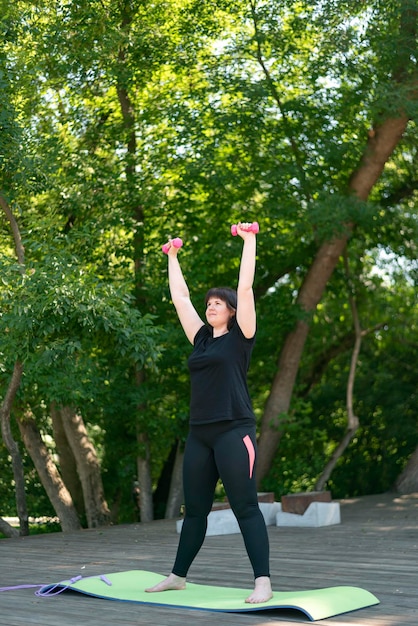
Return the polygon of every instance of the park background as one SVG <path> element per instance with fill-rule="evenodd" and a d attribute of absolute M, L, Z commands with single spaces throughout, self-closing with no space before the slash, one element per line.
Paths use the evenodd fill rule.
<path fill-rule="evenodd" d="M 58 518 L 61 530 L 178 516 L 182 505 L 181 460 L 188 427 L 189 382 L 186 362 L 190 349 L 175 316 L 167 288 L 167 260 L 160 247 L 171 236 L 182 237 L 181 261 L 195 306 L 203 313 L 204 292 L 213 285 L 236 285 L 242 241 L 230 235 L 230 225 L 239 220 L 259 223 L 256 294 L 258 330 L 249 379 L 259 436 L 258 489 L 282 494 L 329 489 L 335 499 L 396 490 L 401 493 L 418 492 L 417 346 L 418 137 L 417 4 L 412 0 L 268 0 L 35 0 L 1 1 L 0 71 L 0 411 L 2 434 L 0 453 L 0 529 L 6 537 L 29 532 L 28 517 Z M 2 518 L 17 515 L 21 530 L 17 531 Z"/>

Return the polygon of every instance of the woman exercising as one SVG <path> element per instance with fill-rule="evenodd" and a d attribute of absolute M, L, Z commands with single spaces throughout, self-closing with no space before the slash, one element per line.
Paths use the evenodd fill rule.
<path fill-rule="evenodd" d="M 269 568 L 269 542 L 264 518 L 259 508 L 255 476 L 256 444 L 255 419 L 247 386 L 247 374 L 256 333 L 256 316 L 253 289 L 256 255 L 256 235 L 249 223 L 239 223 L 233 233 L 244 239 L 237 290 L 226 288 L 212 288 L 206 295 L 206 325 L 202 320 L 191 302 L 188 288 L 182 273 L 177 256 L 180 247 L 170 241 L 162 248 L 167 253 L 170 294 L 181 324 L 187 337 L 194 347 L 188 360 L 191 382 L 190 429 L 185 448 L 183 471 L 185 514 L 175 562 L 169 577 L 145 591 L 154 592 L 185 589 L 187 573 L 205 538 L 208 514 L 211 510 L 217 481 L 221 478 L 230 504 L 239 524 L 254 574 L 255 584 L 253 592 L 245 599 L 249 603 L 267 602 L 272 596 Z"/>

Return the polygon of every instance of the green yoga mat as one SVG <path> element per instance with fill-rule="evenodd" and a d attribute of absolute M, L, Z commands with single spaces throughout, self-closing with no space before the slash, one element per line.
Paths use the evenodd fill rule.
<path fill-rule="evenodd" d="M 205 610 L 223 612 L 246 612 L 277 609 L 295 609 L 303 612 L 310 620 L 315 621 L 378 604 L 379 600 L 369 592 L 359 587 L 341 586 L 304 591 L 284 592 L 274 592 L 273 598 L 265 603 L 252 605 L 245 602 L 245 598 L 251 593 L 250 589 L 222 587 L 188 583 L 185 590 L 173 590 L 155 593 L 148 593 L 143 590 L 158 583 L 165 576 L 142 570 L 128 571 L 84 578 L 73 582 L 73 579 L 42 587 L 38 595 L 52 595 L 58 591 L 67 589 L 99 598 L 187 609 Z"/>

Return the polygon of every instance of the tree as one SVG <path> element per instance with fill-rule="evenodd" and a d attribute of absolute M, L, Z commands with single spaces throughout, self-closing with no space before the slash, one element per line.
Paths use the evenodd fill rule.
<path fill-rule="evenodd" d="M 49 306 L 58 307 L 45 324 L 39 323 L 37 328 L 38 334 L 34 333 L 33 342 L 31 347 L 36 355 L 45 350 L 43 359 L 46 365 L 46 369 L 63 357 L 65 352 L 67 352 L 67 356 L 72 355 L 71 362 L 74 368 L 74 362 L 77 358 L 79 349 L 84 349 L 85 346 L 81 346 L 79 338 L 71 340 L 66 344 L 64 335 L 61 339 L 59 328 L 62 322 L 66 324 L 73 313 L 70 308 L 76 304 L 72 299 L 71 288 L 67 285 L 62 286 L 64 275 L 52 277 L 54 270 L 62 271 L 66 263 L 68 269 L 72 264 L 72 259 L 60 259 L 60 255 L 59 250 L 64 242 L 63 237 L 59 242 L 59 236 L 52 242 L 48 242 L 47 252 L 40 250 L 39 243 L 29 238 L 29 246 L 32 246 L 33 261 L 37 263 L 37 269 L 33 270 L 34 274 L 34 279 L 31 286 L 33 290 L 33 295 L 42 298 L 42 303 L 38 310 L 32 309 L 31 312 L 35 317 L 36 321 L 40 322 L 42 318 L 36 317 L 39 313 L 44 318 L 50 313 Z M 129 308 L 126 304 L 125 294 L 121 294 L 116 296 L 114 292 L 105 294 L 103 290 L 99 297 L 107 298 L 107 310 L 101 309 L 100 314 L 108 314 L 103 318 L 104 326 L 99 324 L 97 335 L 104 332 L 108 336 L 115 332 L 115 327 L 119 337 L 115 340 L 121 350 L 125 353 L 126 349 L 124 342 L 130 342 L 128 351 L 132 359 L 129 369 L 137 366 L 146 359 L 150 364 L 153 359 L 151 344 L 152 331 L 149 326 L 150 317 L 144 317 L 144 332 L 139 328 L 139 321 L 140 315 L 135 313 L 129 317 L 129 329 L 120 327 L 121 316 L 129 313 Z M 98 472 L 97 459 L 93 459 L 93 449 L 91 445 L 87 457 L 83 457 L 81 443 L 89 445 L 88 440 L 85 436 L 75 440 L 70 435 L 76 431 L 67 430 L 67 438 L 71 440 L 73 450 L 78 460 L 78 469 L 82 478 L 84 486 L 84 494 L 87 506 L 88 520 L 91 525 L 96 525 L 102 523 L 106 518 L 106 512 L 103 516 L 103 511 L 97 515 L 90 515 L 91 509 L 91 504 L 96 499 L 101 497 L 101 489 L 95 488 L 91 480 L 87 478 L 87 474 L 95 467 L 95 472 L 96 478 L 95 482 L 96 486 L 101 482 L 100 471 Z M 50 180 L 55 175 L 59 180 L 59 169 L 53 166 L 53 159 L 58 157 L 58 166 L 62 157 L 54 141 L 53 133 L 49 134 L 51 127 L 54 123 L 54 118 L 53 114 L 49 120 L 45 118 L 39 126 L 36 141 L 40 147 L 41 141 L 45 141 L 45 148 L 48 152 L 48 146 L 53 148 L 52 153 L 47 156 L 44 161 L 44 172 L 49 172 Z M 49 61 L 49 49 L 46 56 L 41 54 L 36 61 L 33 59 L 28 61 L 19 55 L 19 49 L 15 48 L 16 54 L 13 58 L 14 70 L 19 67 L 19 62 L 21 62 L 20 69 L 24 72 L 23 68 L 29 70 L 29 64 L 33 64 L 31 69 L 36 71 L 30 72 L 35 78 L 35 82 L 42 81 L 45 76 L 50 76 L 53 82 L 59 79 L 59 74 Z M 24 3 L 22 5 L 23 10 L 20 16 L 21 22 L 12 24 L 12 32 L 16 33 L 23 24 L 25 19 L 32 21 L 37 25 L 38 33 L 40 33 L 46 24 L 46 28 L 55 26 L 54 21 L 48 20 L 42 25 L 38 22 L 38 13 L 37 9 Z M 75 323 L 85 327 L 87 331 L 87 337 L 90 330 L 86 314 L 86 308 L 92 307 L 92 315 L 90 321 L 93 325 L 96 314 L 94 308 L 97 304 L 95 294 L 89 303 L 83 302 L 83 293 L 80 298 L 82 302 L 77 314 L 81 317 Z M 45 92 L 42 88 L 38 90 L 34 89 L 27 81 L 24 85 L 25 89 L 20 92 L 24 106 L 27 106 L 30 100 L 37 107 L 42 99 Z M 91 7 L 87 6 L 83 7 L 71 7 L 69 16 L 76 20 L 85 18 L 95 21 L 96 15 L 91 12 Z M 54 384 L 49 386 L 48 393 L 50 396 L 50 401 L 56 401 L 62 398 L 58 392 L 55 396 L 50 392 L 58 387 Z M 59 222 L 51 220 L 46 216 L 42 219 L 49 222 L 49 228 L 55 229 L 58 235 L 59 226 Z M 25 221 L 26 234 L 30 232 L 31 216 L 29 210 L 25 216 L 24 223 Z M 69 214 L 64 228 L 64 232 L 72 226 L 75 218 L 73 214 Z M 52 3 L 45 2 L 41 8 L 48 13 L 52 8 L 52 17 L 54 7 Z M 47 288 L 48 281 L 51 285 L 57 280 L 58 287 L 54 298 L 53 290 Z M 23 333 L 33 330 L 30 326 L 33 320 L 27 320 L 30 328 L 22 329 Z M 41 381 L 39 379 L 46 374 L 38 369 L 38 385 Z M 144 351 L 146 342 L 150 351 L 144 359 Z M 19 425 L 23 428 L 28 422 L 28 420 L 19 420 Z M 106 504 L 102 501 L 100 506 L 95 508 L 97 513 Z M 65 426 L 75 421 L 66 419 L 64 423 Z M 57 324 L 54 328 L 52 321 L 55 317 Z M 85 46 L 80 52 L 85 54 L 87 50 Z M 89 459 L 87 464 L 82 462 L 83 458 Z M 66 67 L 66 71 L 71 71 L 67 62 Z M 62 34 L 65 37 L 68 33 L 64 30 Z M 107 42 L 108 45 L 116 42 L 113 38 L 112 42 Z M 42 271 L 39 266 L 40 261 L 43 265 Z M 145 333 L 147 333 L 149 340 L 145 340 Z M 32 39 L 32 44 L 34 41 L 31 35 L 26 39 Z M 23 93 L 27 96 L 27 101 L 24 100 Z M 38 40 L 37 44 L 42 46 L 42 42 Z M 34 454 L 36 446 L 31 448 Z M 121 297 L 120 303 L 117 302 L 118 297 Z M 15 184 L 15 195 L 18 188 Z M 80 319 L 84 312 L 84 320 Z M 139 338 L 142 332 L 144 337 Z M 26 36 L 19 40 L 22 42 Z M 87 12 L 83 15 L 84 9 Z M 94 146 L 92 150 L 94 156 Z M 65 369 L 68 370 L 68 364 Z M 80 424 L 77 429 L 80 430 Z M 37 344 L 40 339 L 41 343 Z M 33 420 L 31 425 L 34 426 Z M 80 280 L 81 273 L 78 278 Z M 103 376 L 107 376 L 104 372 Z M 9 44 L 12 43 L 9 39 Z M 124 36 L 122 33 L 122 40 Z"/>
<path fill-rule="evenodd" d="M 27 298 L 36 329 L 22 323 L 18 337 L 36 337 L 25 359 L 24 411 L 29 407 L 41 429 L 60 442 L 61 463 L 74 478 L 75 456 L 63 457 L 64 426 L 50 416 L 49 406 L 80 416 L 97 449 L 112 520 L 132 513 L 132 483 L 141 482 L 141 519 L 151 519 L 151 490 L 160 512 L 170 489 L 177 509 L 180 475 L 172 469 L 182 453 L 188 418 L 187 346 L 168 300 L 165 260 L 159 247 L 170 234 L 183 236 L 182 260 L 196 305 L 209 285 L 236 283 L 239 253 L 236 241 L 229 235 L 229 224 L 243 217 L 261 222 L 257 278 L 258 337 L 250 379 L 260 429 L 259 470 L 264 485 L 276 472 L 282 449 L 290 450 L 289 427 L 305 442 L 310 421 L 320 420 L 321 438 L 330 440 L 318 456 L 330 458 L 341 433 L 341 408 L 333 406 L 327 368 L 338 362 L 339 381 L 348 382 L 344 361 L 355 340 L 348 318 L 347 286 L 340 260 L 347 250 L 358 297 L 359 319 L 367 330 L 387 322 L 387 315 L 368 310 L 390 310 L 390 292 L 376 289 L 369 257 L 379 260 L 379 250 L 392 250 L 397 258 L 414 259 L 416 235 L 416 100 L 414 63 L 408 56 L 415 45 L 414 4 L 390 2 L 383 10 L 377 2 L 326 1 L 314 4 L 284 0 L 269 2 L 241 0 L 216 5 L 191 1 L 157 2 L 152 11 L 143 1 L 56 3 L 46 0 L 35 5 L 24 1 L 13 9 L 13 28 L 8 28 L 5 48 L 8 69 L 20 77 L 18 115 L 12 112 L 9 120 L 20 120 L 32 166 L 9 168 L 8 195 L 21 210 L 19 218 L 32 274 L 21 289 L 12 288 L 14 298 Z M 326 388 L 330 397 L 327 425 L 315 399 Z M 361 397 L 356 386 L 362 381 L 360 358 L 353 402 L 376 399 L 363 385 Z M 367 433 L 368 417 L 361 415 L 364 422 L 345 454 L 350 458 L 361 434 Z M 375 334 L 363 338 L 361 357 L 367 354 Z M 316 465 L 309 480 L 311 486 L 323 470 Z M 8 234 L 3 236 L 0 247 L 10 255 Z M 77 494 L 81 485 L 67 476 L 65 480 Z M 411 449 L 401 446 L 399 469 Z M 341 458 L 333 473 L 343 483 Z M 165 330 L 152 336 L 154 318 Z M 160 349 L 165 349 L 158 371 L 154 368 Z M 10 177 L 12 172 L 32 172 L 31 176 Z M 138 351 L 131 351 L 131 327 Z M 48 303 L 44 310 L 37 306 L 40 297 Z M 8 318 L 17 332 L 17 317 Z"/>
<path fill-rule="evenodd" d="M 344 251 L 350 233 L 356 221 L 354 216 L 353 220 L 338 223 L 339 230 L 319 245 L 312 264 L 308 270 L 299 291 L 296 303 L 304 316 L 296 322 L 295 328 L 287 336 L 281 351 L 276 375 L 264 410 L 259 445 L 260 460 L 258 470 L 258 479 L 260 483 L 271 465 L 280 437 L 280 415 L 288 411 L 303 349 L 309 329 L 309 315 L 317 306 L 333 271 Z M 410 50 L 416 50 L 417 10 L 410 2 L 402 2 L 399 13 L 393 6 L 391 27 L 386 36 L 396 34 L 398 54 L 394 56 L 389 74 L 389 84 L 392 94 L 395 88 L 400 90 L 406 99 L 396 107 L 390 106 L 386 98 L 374 103 L 374 111 L 378 110 L 359 164 L 352 173 L 347 185 L 347 194 L 353 194 L 360 200 L 365 201 L 382 173 L 384 167 L 401 140 L 411 117 L 412 105 L 416 106 L 417 94 L 414 88 L 414 67 L 410 60 Z M 257 45 L 260 61 L 261 37 L 255 20 Z M 277 91 L 272 77 L 267 72 L 267 78 L 273 90 L 273 96 Z M 374 29 L 374 24 L 370 23 L 370 29 Z M 376 43 L 371 38 L 371 44 Z"/>

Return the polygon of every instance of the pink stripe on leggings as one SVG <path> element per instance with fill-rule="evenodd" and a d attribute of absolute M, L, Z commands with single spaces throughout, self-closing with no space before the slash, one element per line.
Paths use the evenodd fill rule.
<path fill-rule="evenodd" d="M 249 457 L 249 462 L 250 470 L 249 475 L 250 479 L 252 478 L 255 460 L 255 452 L 253 444 L 250 437 L 247 434 L 243 439 L 243 441 L 247 449 Z"/>

